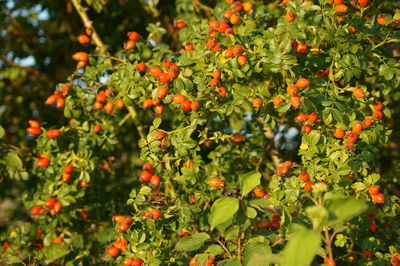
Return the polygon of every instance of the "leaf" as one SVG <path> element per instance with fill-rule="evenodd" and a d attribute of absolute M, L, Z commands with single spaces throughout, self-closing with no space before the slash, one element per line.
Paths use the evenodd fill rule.
<path fill-rule="evenodd" d="M 211 212 L 209 218 L 209 222 L 211 226 L 211 230 L 213 230 L 218 225 L 223 223 L 229 219 L 238 211 L 239 207 L 239 199 L 227 197 L 226 197 L 216 200 L 211 208 Z"/>
<path fill-rule="evenodd" d="M 160 125 L 162 121 L 163 120 L 159 117 L 158 117 L 154 119 L 153 122 L 153 126 L 156 128 L 158 128 Z"/>
<path fill-rule="evenodd" d="M 0 139 L 3 138 L 4 134 L 5 136 L 5 131 L 3 127 L 0 125 Z"/>
<path fill-rule="evenodd" d="M 242 264 L 238 259 L 235 259 L 228 261 L 221 265 L 226 266 L 242 266 Z"/>
<path fill-rule="evenodd" d="M 246 195 L 253 190 L 253 188 L 260 184 L 261 174 L 257 171 L 251 171 L 241 176 L 240 181 L 241 194 L 244 195 Z"/>
<path fill-rule="evenodd" d="M 17 154 L 12 152 L 8 153 L 7 154 L 5 157 L 5 162 L 8 167 L 17 169 L 21 169 L 23 166 L 23 164 L 21 160 Z"/>
<path fill-rule="evenodd" d="M 367 208 L 367 204 L 363 201 L 359 200 L 355 198 L 345 198 L 341 199 L 338 199 L 331 202 L 327 207 L 327 209 L 329 213 L 329 222 L 333 223 L 342 222 L 349 220 L 365 211 Z"/>
<path fill-rule="evenodd" d="M 283 256 L 283 260 L 282 265 L 289 266 L 309 266 L 316 254 L 320 246 L 321 238 L 319 233 L 313 230 L 307 229 L 301 226 L 297 226 L 297 229 L 292 238 L 290 238 L 287 244 L 282 252 Z"/>
<path fill-rule="evenodd" d="M 185 237 L 179 240 L 177 244 L 176 245 L 176 249 L 179 251 L 194 251 L 200 248 L 201 248 L 205 241 L 209 240 L 210 236 L 206 233 L 202 232 L 202 233 L 193 234 L 193 235 Z"/>
<path fill-rule="evenodd" d="M 272 253 L 271 247 L 265 243 L 260 242 L 256 242 L 250 244 L 245 247 L 243 255 L 243 265 L 245 266 L 249 265 L 253 266 L 264 265 L 266 266 L 270 264 L 262 263 L 264 264 L 259 264 L 256 262 L 257 260 L 260 256 L 264 256 Z"/>
<path fill-rule="evenodd" d="M 42 254 L 46 260 L 55 260 L 60 258 L 70 253 L 71 252 L 69 248 L 68 248 L 66 244 L 60 243 L 62 244 L 53 244 L 49 246 L 42 249 Z"/>

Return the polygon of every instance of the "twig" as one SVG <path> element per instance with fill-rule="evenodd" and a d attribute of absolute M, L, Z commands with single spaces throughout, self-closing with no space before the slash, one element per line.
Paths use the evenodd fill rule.
<path fill-rule="evenodd" d="M 86 8 L 82 7 L 80 0 L 71 0 L 71 1 L 82 20 L 84 25 L 86 28 L 91 30 L 92 32 L 91 38 L 92 38 L 95 44 L 98 48 L 102 54 L 106 54 L 107 52 L 106 53 L 107 48 L 105 44 L 103 43 L 98 34 L 93 26 L 93 22 L 89 18 L 86 12 Z"/>
<path fill-rule="evenodd" d="M 215 238 L 214 240 L 222 247 L 227 254 L 230 259 L 234 258 L 232 256 L 232 255 L 225 245 L 218 239 L 220 238 Z"/>
<path fill-rule="evenodd" d="M 143 126 L 140 124 L 137 118 L 137 113 L 136 109 L 132 106 L 128 106 L 127 108 L 135 125 L 140 136 L 140 137 L 144 139 L 145 138 L 145 134 Z"/>
<path fill-rule="evenodd" d="M 193 5 L 201 10 L 203 10 L 208 13 L 209 13 L 213 10 L 211 8 L 201 3 L 200 0 L 192 0 Z"/>
<path fill-rule="evenodd" d="M 238 255 L 238 259 L 241 263 L 242 258 L 241 257 L 241 239 L 242 229 L 240 228 L 239 230 L 237 243 Z"/>
<path fill-rule="evenodd" d="M 329 235 L 328 231 L 329 230 L 325 228 L 324 230 L 325 234 L 325 238 L 324 240 L 327 246 L 328 250 L 329 257 L 332 263 L 333 261 L 334 263 L 333 253 L 331 243 L 332 241 Z"/>

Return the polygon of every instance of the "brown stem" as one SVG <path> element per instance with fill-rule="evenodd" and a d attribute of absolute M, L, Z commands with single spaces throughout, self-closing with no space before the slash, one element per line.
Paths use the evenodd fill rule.
<path fill-rule="evenodd" d="M 220 238 L 215 238 L 215 240 L 224 250 L 227 254 L 230 260 L 231 258 L 232 260 L 232 256 L 230 252 L 224 243 L 221 243 L 223 242 L 218 239 Z"/>
<path fill-rule="evenodd" d="M 328 253 L 330 258 L 333 263 L 334 261 L 332 247 L 331 242 L 332 244 L 332 240 L 329 235 L 328 230 L 329 229 L 324 229 L 325 234 L 325 238 L 324 241 L 326 244 L 328 249 Z"/>
<path fill-rule="evenodd" d="M 91 38 L 102 54 L 106 54 L 107 47 L 106 46 L 102 41 L 99 36 L 94 27 L 93 26 L 93 22 L 89 18 L 86 12 L 86 8 L 82 7 L 80 0 L 71 0 L 71 1 L 82 20 L 84 25 L 86 28 L 91 30 L 92 32 Z"/>
<path fill-rule="evenodd" d="M 241 239 L 242 229 L 240 228 L 239 230 L 237 243 L 238 255 L 238 259 L 241 263 L 242 258 L 241 257 L 241 248 L 242 248 L 241 246 L 242 242 L 241 244 Z"/>

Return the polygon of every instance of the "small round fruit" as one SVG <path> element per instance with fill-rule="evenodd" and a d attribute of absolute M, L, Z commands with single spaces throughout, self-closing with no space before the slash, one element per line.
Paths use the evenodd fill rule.
<path fill-rule="evenodd" d="M 162 211 L 158 209 L 152 209 L 154 210 L 146 211 L 144 214 L 144 215 L 146 218 L 155 219 L 153 220 L 159 219 L 162 215 Z"/>
<path fill-rule="evenodd" d="M 380 204 L 384 203 L 385 196 L 381 193 L 377 193 L 379 194 L 371 195 L 371 196 L 374 203 Z"/>
<path fill-rule="evenodd" d="M 153 176 L 151 172 L 145 170 L 141 172 L 140 175 L 139 180 L 142 182 L 149 182 L 151 180 L 152 176 Z"/>
<path fill-rule="evenodd" d="M 199 101 L 193 101 L 190 106 L 191 110 L 193 111 L 197 111 L 199 110 L 201 105 Z"/>
<path fill-rule="evenodd" d="M 309 182 L 310 178 L 309 179 L 309 174 L 305 172 L 303 172 L 299 175 L 299 179 L 305 182 Z"/>
<path fill-rule="evenodd" d="M 343 138 L 346 134 L 344 130 L 338 128 L 334 130 L 334 133 L 333 133 L 336 138 Z"/>
<path fill-rule="evenodd" d="M 217 178 L 213 178 L 215 179 L 212 179 L 208 181 L 207 182 L 208 185 L 214 188 L 219 188 L 217 189 L 224 187 L 224 182 L 225 184 L 224 180 Z"/>
<path fill-rule="evenodd" d="M 133 260 L 131 265 L 134 266 L 141 266 L 143 262 L 141 259 L 137 258 Z"/>
<path fill-rule="evenodd" d="M 296 48 L 295 48 L 297 53 L 298 53 L 302 54 L 307 52 L 308 50 L 308 48 L 306 44 L 304 43 L 298 43 Z"/>
<path fill-rule="evenodd" d="M 356 88 L 353 92 L 353 96 L 356 98 L 364 98 L 365 96 L 365 94 L 363 90 L 359 88 Z"/>
<path fill-rule="evenodd" d="M 296 14 L 294 12 L 290 11 L 288 11 L 285 16 L 286 21 L 291 22 L 293 22 L 295 20 L 296 16 Z"/>
<path fill-rule="evenodd" d="M 252 103 L 253 107 L 258 109 L 262 107 L 263 105 L 263 100 L 260 98 L 255 98 Z"/>
<path fill-rule="evenodd" d="M 53 197 L 53 198 L 48 199 L 45 203 L 45 206 L 49 208 L 53 208 L 55 204 L 57 201 L 57 199 Z"/>
<path fill-rule="evenodd" d="M 180 104 L 184 102 L 185 98 L 182 94 L 175 94 L 173 97 L 172 95 L 173 99 L 172 101 L 177 104 Z"/>
<path fill-rule="evenodd" d="M 300 107 L 301 103 L 301 99 L 297 96 L 293 97 L 291 97 L 291 106 L 297 109 L 298 108 Z"/>
<path fill-rule="evenodd" d="M 308 118 L 307 114 L 303 113 L 300 114 L 295 117 L 295 122 L 301 124 L 307 121 L 308 119 Z"/>
<path fill-rule="evenodd" d="M 136 32 L 128 32 L 127 37 L 128 35 L 128 39 L 134 41 L 138 41 L 140 39 L 140 35 Z"/>
<path fill-rule="evenodd" d="M 163 98 L 167 95 L 169 91 L 167 87 L 164 86 L 160 87 L 157 91 L 157 97 L 159 98 Z"/>
<path fill-rule="evenodd" d="M 314 112 L 313 112 L 309 114 L 308 115 L 308 121 L 312 122 L 313 123 L 317 121 L 318 119 L 318 114 Z"/>
<path fill-rule="evenodd" d="M 286 90 L 288 95 L 292 97 L 298 96 L 299 89 L 298 88 L 296 85 L 290 85 L 286 88 L 288 89 Z"/>
<path fill-rule="evenodd" d="M 109 247 L 106 251 L 107 255 L 108 255 L 112 257 L 118 256 L 120 252 L 120 249 L 117 248 L 113 246 L 114 247 Z"/>
<path fill-rule="evenodd" d="M 126 217 L 125 216 L 117 215 L 118 216 L 114 216 L 113 219 L 114 221 L 118 223 L 122 223 L 125 219 Z"/>
<path fill-rule="evenodd" d="M 129 257 L 127 257 L 122 261 L 122 265 L 127 266 L 133 265 L 132 264 L 133 259 Z"/>
<path fill-rule="evenodd" d="M 307 192 L 311 192 L 313 188 L 314 184 L 313 182 L 306 182 L 304 185 L 304 190 Z"/>
<path fill-rule="evenodd" d="M 368 128 L 371 127 L 372 123 L 372 120 L 369 118 L 365 118 L 363 121 L 363 126 L 364 128 Z"/>
<path fill-rule="evenodd" d="M 243 55 L 240 55 L 238 58 L 238 64 L 242 66 L 246 65 L 247 61 L 247 57 Z"/>
<path fill-rule="evenodd" d="M 363 124 L 361 122 L 357 122 L 353 125 L 352 130 L 354 133 L 358 133 L 362 131 L 363 129 Z"/>
<path fill-rule="evenodd" d="M 310 85 L 310 81 L 308 79 L 304 78 L 299 78 L 296 82 L 296 86 L 299 88 L 305 88 L 309 86 Z"/>
<path fill-rule="evenodd" d="M 337 5 L 336 5 L 334 9 L 336 13 L 344 13 L 348 12 L 349 9 L 347 5 L 343 4 L 339 4 Z"/>
<path fill-rule="evenodd" d="M 143 108 L 146 109 L 151 108 L 153 105 L 153 100 L 151 99 L 146 99 L 143 103 Z"/>
<path fill-rule="evenodd" d="M 59 237 L 57 237 L 53 239 L 53 243 L 58 244 L 62 243 L 63 241 L 63 237 L 57 236 Z"/>
<path fill-rule="evenodd" d="M 153 77 L 159 77 L 161 73 L 162 74 L 163 73 L 161 68 L 157 67 L 156 67 L 152 66 L 154 67 L 150 67 L 149 71 L 150 73 Z"/>
<path fill-rule="evenodd" d="M 312 128 L 312 126 L 308 124 L 304 125 L 303 125 L 302 129 L 302 133 L 309 134 L 311 132 Z"/>
<path fill-rule="evenodd" d="M 150 185 L 152 186 L 156 186 L 160 185 L 161 181 L 159 176 L 157 175 L 153 175 L 150 180 Z"/>
<path fill-rule="evenodd" d="M 142 169 L 151 173 L 153 173 L 153 167 L 150 163 L 146 162 L 148 163 L 144 163 L 142 168 L 144 168 Z"/>
<path fill-rule="evenodd" d="M 192 102 L 189 100 L 185 100 L 179 105 L 181 105 L 181 109 L 184 111 L 188 111 L 191 110 L 191 106 Z"/>
<path fill-rule="evenodd" d="M 38 205 L 38 206 L 33 207 L 31 210 L 31 215 L 37 215 L 41 213 L 42 209 L 42 207 Z"/>
<path fill-rule="evenodd" d="M 383 117 L 383 113 L 380 111 L 374 111 L 372 115 L 372 118 L 376 121 L 378 121 L 382 119 Z"/>

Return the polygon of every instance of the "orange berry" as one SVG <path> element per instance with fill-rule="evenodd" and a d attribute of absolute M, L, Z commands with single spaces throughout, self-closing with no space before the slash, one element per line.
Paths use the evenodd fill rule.
<path fill-rule="evenodd" d="M 181 29 L 186 27 L 187 26 L 186 22 L 180 19 L 178 19 L 175 24 L 178 29 Z"/>
<path fill-rule="evenodd" d="M 353 125 L 352 130 L 354 133 L 358 133 L 362 131 L 363 129 L 363 124 L 361 122 L 357 122 Z"/>
<path fill-rule="evenodd" d="M 240 55 L 238 58 L 238 64 L 242 66 L 246 65 L 247 61 L 247 57 L 243 55 Z"/>
<path fill-rule="evenodd" d="M 336 5 L 334 9 L 336 13 L 344 13 L 348 12 L 348 8 L 349 10 L 348 6 L 347 6 L 344 4 L 339 4 L 337 5 Z"/>
<path fill-rule="evenodd" d="M 356 88 L 353 92 L 353 96 L 356 98 L 364 98 L 365 96 L 365 94 L 363 90 L 359 88 Z"/>
<path fill-rule="evenodd" d="M 153 100 L 151 99 L 146 99 L 143 103 L 143 108 L 146 109 L 147 109 L 153 106 Z"/>
<path fill-rule="evenodd" d="M 154 210 L 146 211 L 144 214 L 144 215 L 146 218 L 155 219 L 153 220 L 159 219 L 162 215 L 162 211 L 157 209 L 152 209 Z"/>
<path fill-rule="evenodd" d="M 296 16 L 296 14 L 294 12 L 290 11 L 288 11 L 285 16 L 286 21 L 291 22 L 293 22 L 295 20 Z"/>
<path fill-rule="evenodd" d="M 87 62 L 89 58 L 89 57 L 88 53 L 80 51 L 75 53 L 74 53 L 72 57 L 72 59 L 76 61 L 80 61 Z"/>
<path fill-rule="evenodd" d="M 296 48 L 295 48 L 297 53 L 298 53 L 302 54 L 307 52 L 308 48 L 306 44 L 304 43 L 298 43 Z"/>
<path fill-rule="evenodd" d="M 129 40 L 136 41 L 138 41 L 140 39 L 140 35 L 136 32 L 128 32 L 127 35 Z"/>
<path fill-rule="evenodd" d="M 296 109 L 300 107 L 301 103 L 301 99 L 299 97 L 295 96 L 296 97 L 291 97 L 291 103 L 292 107 L 296 108 Z"/>
<path fill-rule="evenodd" d="M 305 172 L 303 172 L 299 175 L 299 179 L 305 182 L 309 182 L 310 178 L 309 179 L 309 174 Z"/>
<path fill-rule="evenodd" d="M 120 252 L 120 249 L 117 248 L 113 246 L 111 247 L 109 247 L 106 251 L 107 255 L 111 256 L 112 257 L 118 256 Z"/>
<path fill-rule="evenodd" d="M 224 180 L 217 178 L 213 178 L 215 179 L 212 179 L 208 181 L 207 182 L 208 185 L 214 188 L 219 188 L 217 189 L 224 187 Z"/>
<path fill-rule="evenodd" d="M 195 101 L 191 103 L 190 107 L 192 110 L 193 111 L 198 111 L 200 109 L 200 105 L 201 105 L 199 101 Z"/>
<path fill-rule="evenodd" d="M 222 87 L 218 87 L 218 93 L 221 97 L 225 97 L 227 94 L 227 92 L 226 88 Z"/>
<path fill-rule="evenodd" d="M 296 85 L 289 85 L 287 88 L 287 94 L 292 97 L 294 97 L 298 95 L 298 92 L 299 90 Z"/>
<path fill-rule="evenodd" d="M 310 85 L 310 81 L 308 79 L 304 78 L 299 78 L 296 83 L 296 86 L 299 88 L 305 88 L 309 86 Z"/>
<path fill-rule="evenodd" d="M 260 98 L 255 98 L 252 103 L 253 107 L 259 109 L 257 108 L 261 108 L 263 105 L 263 100 Z"/>
<path fill-rule="evenodd" d="M 161 68 L 157 67 L 153 67 L 155 66 L 151 67 L 150 67 L 149 71 L 152 76 L 156 77 L 160 76 L 161 73 L 163 73 Z"/>
<path fill-rule="evenodd" d="M 334 130 L 334 133 L 333 133 L 336 138 L 343 138 L 346 134 L 344 130 L 338 128 Z"/>
<path fill-rule="evenodd" d="M 383 117 L 383 113 L 380 111 L 374 111 L 372 115 L 372 118 L 377 121 L 381 120 Z"/>
<path fill-rule="evenodd" d="M 375 195 L 379 193 L 380 192 L 379 187 L 380 186 L 374 185 L 370 186 L 368 189 L 368 193 L 371 195 Z"/>

